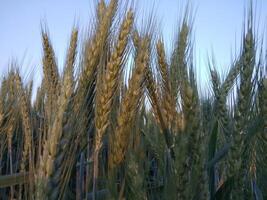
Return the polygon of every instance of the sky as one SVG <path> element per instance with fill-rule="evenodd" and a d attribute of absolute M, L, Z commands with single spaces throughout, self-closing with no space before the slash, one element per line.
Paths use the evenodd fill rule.
<path fill-rule="evenodd" d="M 41 28 L 41 24 L 45 24 L 49 31 L 59 65 L 63 65 L 64 60 L 71 30 L 74 24 L 78 24 L 80 29 L 85 29 L 90 21 L 95 0 L 0 0 L 0 75 L 4 74 L 7 70 L 11 60 L 16 59 L 25 73 L 30 73 L 32 77 L 40 76 L 42 72 L 41 60 L 42 56 Z M 193 26 L 193 36 L 195 44 L 195 55 L 197 66 L 197 70 L 201 72 L 207 67 L 208 57 L 214 55 L 219 70 L 223 70 L 229 68 L 231 59 L 240 45 L 240 41 L 244 19 L 245 6 L 249 4 L 247 0 L 192 0 L 192 4 L 195 12 L 195 16 Z M 160 28 L 167 46 L 172 46 L 171 42 L 178 27 L 178 20 L 181 13 L 181 7 L 188 1 L 182 0 L 138 0 L 137 7 L 140 16 L 143 10 L 148 12 L 153 9 L 156 18 L 160 25 Z M 256 13 L 259 24 L 259 35 L 266 31 L 267 7 L 267 0 L 257 0 Z"/>

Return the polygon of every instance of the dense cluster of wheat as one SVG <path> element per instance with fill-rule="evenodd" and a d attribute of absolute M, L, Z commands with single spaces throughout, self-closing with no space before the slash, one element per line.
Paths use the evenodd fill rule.
<path fill-rule="evenodd" d="M 210 67 L 210 81 L 209 95 L 200 95 L 194 71 L 195 67 L 191 37 L 192 29 L 188 12 L 186 12 L 180 24 L 177 37 L 173 43 L 173 51 L 168 55 L 162 38 L 156 35 L 152 20 L 139 30 L 135 24 L 135 11 L 125 5 L 124 12 L 118 11 L 119 0 L 111 0 L 107 5 L 104 0 L 100 0 L 97 6 L 95 18 L 88 38 L 81 42 L 82 51 L 77 51 L 80 43 L 78 29 L 73 27 L 66 57 L 63 73 L 59 72 L 55 54 L 48 33 L 42 30 L 43 52 L 43 80 L 33 98 L 33 83 L 23 81 L 15 62 L 7 75 L 2 78 L 0 90 L 0 199 L 152 199 L 204 200 L 211 199 L 267 199 L 267 91 L 266 62 L 264 51 L 256 37 L 253 23 L 252 12 L 248 15 L 247 24 L 244 28 L 241 50 L 225 77 L 221 77 L 211 62 Z"/>

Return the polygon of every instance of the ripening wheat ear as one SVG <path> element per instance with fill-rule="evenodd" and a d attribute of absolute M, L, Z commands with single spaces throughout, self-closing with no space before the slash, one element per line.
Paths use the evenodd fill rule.
<path fill-rule="evenodd" d="M 111 108 L 112 102 L 112 98 L 117 88 L 120 76 L 121 69 L 122 65 L 122 60 L 125 55 L 124 55 L 129 35 L 133 22 L 133 15 L 132 11 L 129 11 L 121 27 L 116 47 L 112 53 L 106 69 L 103 76 L 103 80 L 100 80 L 102 83 L 97 91 L 96 108 L 96 129 L 95 148 L 99 149 L 102 137 L 108 125 L 108 119 Z"/>
<path fill-rule="evenodd" d="M 187 74 L 185 70 L 187 62 L 187 56 L 189 49 L 190 45 L 189 44 L 189 40 L 190 28 L 186 22 L 184 22 L 179 32 L 178 39 L 176 46 L 172 54 L 170 69 L 170 75 L 171 89 L 172 95 L 177 101 L 180 85 L 183 80 L 188 80 L 188 78 Z"/>
<path fill-rule="evenodd" d="M 23 86 L 20 75 L 17 72 L 15 75 L 15 79 L 16 89 L 19 95 L 18 97 L 19 101 L 19 106 L 22 117 L 23 130 L 24 136 L 24 141 L 23 146 L 22 157 L 20 165 L 20 171 L 21 173 L 25 173 L 26 171 L 31 173 L 30 177 L 29 192 L 33 193 L 34 189 L 33 188 L 33 183 L 34 183 L 32 174 L 34 174 L 35 169 L 34 164 L 34 160 L 33 139 L 33 130 L 29 105 L 30 105 L 30 98 L 23 87 Z M 28 164 L 30 169 L 26 170 L 26 166 Z M 21 185 L 20 187 L 20 193 L 22 190 Z M 18 195 L 22 195 L 21 193 Z"/>
<path fill-rule="evenodd" d="M 199 148 L 200 146 L 200 127 L 199 112 L 200 114 L 199 106 L 197 90 L 191 86 L 188 80 L 183 79 L 181 87 L 181 96 L 182 100 L 183 112 L 185 117 L 186 125 L 184 130 L 185 134 L 182 137 L 186 140 L 186 144 L 180 143 L 181 147 L 179 148 L 183 149 L 185 154 L 181 156 L 182 158 L 181 165 L 179 165 L 178 172 L 179 177 L 178 186 L 178 199 L 189 199 L 190 195 L 192 195 L 186 186 L 190 181 L 190 174 L 195 173 L 199 173 L 197 167 L 200 163 L 199 164 L 199 159 L 202 153 Z"/>
<path fill-rule="evenodd" d="M 147 69 L 146 71 L 145 78 L 146 82 L 146 86 L 148 93 L 149 99 L 152 106 L 153 110 L 152 109 L 155 118 L 158 124 L 162 131 L 165 129 L 167 129 L 167 125 L 165 123 L 163 115 L 161 109 L 160 104 L 160 100 L 159 95 L 158 97 L 156 90 L 157 92 L 157 84 L 155 80 L 151 71 L 151 69 Z"/>
<path fill-rule="evenodd" d="M 177 89 L 178 88 L 180 89 L 180 93 L 182 101 L 182 107 L 186 122 L 190 121 L 190 119 L 187 119 L 191 109 L 191 104 L 193 96 L 193 89 L 190 85 L 190 82 L 188 74 L 188 52 L 190 49 L 189 38 L 189 34 L 190 28 L 186 22 L 184 22 L 179 33 L 178 39 L 177 46 L 173 53 L 174 55 L 170 72 L 172 76 L 171 79 L 171 89 L 174 94 L 175 99 L 177 99 L 178 92 Z M 177 76 L 178 74 L 178 77 L 174 77 Z"/>
<path fill-rule="evenodd" d="M 29 165 L 32 171 L 33 169 L 32 150 L 32 127 L 31 123 L 29 107 L 28 108 L 29 103 L 22 85 L 21 77 L 17 74 L 15 75 L 16 88 L 18 92 L 20 100 L 20 111 L 22 115 L 22 120 L 24 131 L 24 138 L 25 136 L 23 151 L 22 155 L 22 159 L 20 169 L 21 172 L 25 172 L 25 168 L 26 160 L 29 159 Z"/>
<path fill-rule="evenodd" d="M 184 19 L 178 34 L 178 39 L 176 43 L 175 49 L 173 51 L 171 57 L 170 70 L 170 91 L 171 95 L 175 102 L 178 101 L 180 92 L 181 98 L 185 90 L 185 85 L 183 85 L 185 80 L 188 81 L 187 66 L 188 59 L 188 55 L 190 51 L 191 46 L 190 45 L 190 27 L 187 23 L 185 19 Z M 183 133 L 187 122 L 186 117 L 183 112 L 181 113 L 176 114 L 176 130 Z M 189 92 L 189 89 L 186 90 Z"/>
<path fill-rule="evenodd" d="M 13 113 L 14 110 L 10 108 L 14 106 L 16 102 L 16 98 L 15 93 L 16 95 L 15 86 L 15 75 L 13 71 L 12 70 L 9 74 L 7 81 L 6 90 L 7 88 L 7 100 L 8 104 L 10 110 L 10 117 L 9 121 L 10 123 L 7 129 L 7 133 L 8 143 L 10 143 L 10 148 L 11 146 L 11 141 L 13 136 L 14 128 L 14 117 L 15 117 Z"/>
<path fill-rule="evenodd" d="M 149 66 L 149 64 L 148 62 L 148 67 L 146 68 L 145 75 L 145 84 L 146 88 L 148 91 L 149 100 L 150 100 L 153 110 L 154 116 L 161 130 L 164 130 L 166 127 L 167 129 L 162 112 L 160 106 L 160 99 L 158 95 L 157 94 L 157 84 L 153 76 L 153 74 Z M 137 30 L 135 30 L 132 38 L 135 49 L 135 52 L 137 56 L 140 50 L 142 50 L 140 45 L 141 39 Z"/>
<path fill-rule="evenodd" d="M 237 110 L 235 116 L 236 121 L 235 125 L 235 129 L 233 137 L 234 143 L 231 148 L 229 161 L 230 163 L 229 176 L 233 176 L 240 166 L 241 164 L 240 156 L 243 143 L 243 133 L 241 132 L 246 122 L 246 118 L 244 113 L 248 113 L 248 108 L 251 97 L 252 84 L 251 82 L 252 74 L 254 67 L 254 61 L 255 57 L 254 56 L 255 50 L 253 33 L 251 29 L 249 29 L 245 37 L 244 36 L 243 51 L 240 60 L 241 64 L 240 79 L 240 90 L 238 100 Z"/>
<path fill-rule="evenodd" d="M 149 54 L 148 50 L 150 45 L 146 39 L 141 39 L 141 47 L 136 58 L 135 65 L 136 66 L 133 72 L 133 74 L 129 82 L 129 86 L 122 100 L 118 115 L 117 122 L 117 126 L 114 135 L 110 141 L 112 142 L 110 149 L 109 161 L 109 165 L 111 169 L 120 164 L 121 164 L 124 159 L 127 148 L 129 137 L 130 130 L 133 118 L 138 107 L 141 96 L 143 91 L 142 84 L 144 80 L 144 76 L 147 65 L 149 58 Z"/>
<path fill-rule="evenodd" d="M 6 117 L 5 108 L 5 101 L 7 94 L 7 86 L 8 84 L 6 78 L 4 78 L 1 83 L 0 94 L 0 123 L 1 135 L 2 133 L 3 125 L 5 117 Z"/>
<path fill-rule="evenodd" d="M 98 7 L 99 12 L 105 11 L 105 15 L 101 18 L 99 18 L 95 30 L 95 32 L 91 40 L 86 44 L 85 49 L 85 53 L 83 66 L 82 73 L 80 79 L 80 84 L 79 88 L 82 90 L 86 90 L 86 86 L 89 79 L 90 80 L 92 76 L 94 76 L 96 69 L 101 57 L 102 51 L 104 47 L 110 32 L 110 30 L 117 8 L 118 4 L 118 0 L 111 0 L 107 8 L 105 8 L 104 3 L 104 2 L 99 4 Z M 98 17 L 101 17 L 102 13 L 101 15 Z"/>
<path fill-rule="evenodd" d="M 74 80 L 73 76 L 74 70 L 74 66 L 76 58 L 77 51 L 78 33 L 78 29 L 74 28 L 72 31 L 69 47 L 66 60 L 65 69 L 65 76 L 70 76 L 70 86 L 72 90 L 74 86 Z"/>
<path fill-rule="evenodd" d="M 210 70 L 211 80 L 212 84 L 212 88 L 215 100 L 214 101 L 215 106 L 214 107 L 214 111 L 216 119 L 216 120 L 220 120 L 223 119 L 222 113 L 223 114 L 227 114 L 227 110 L 226 113 L 222 112 L 224 111 L 226 98 L 222 93 L 223 93 L 221 81 L 218 72 L 215 70 Z M 223 126 L 223 128 L 227 128 L 225 127 Z"/>
<path fill-rule="evenodd" d="M 53 48 L 50 40 L 48 34 L 43 31 L 42 33 L 43 51 L 43 64 L 44 84 L 46 92 L 47 99 L 45 103 L 46 109 L 46 114 L 49 128 L 52 125 L 54 117 L 53 112 L 56 108 L 56 106 L 55 102 L 57 101 L 59 94 L 59 90 L 60 86 L 58 69 L 57 67 L 56 60 Z"/>
<path fill-rule="evenodd" d="M 154 78 L 153 79 L 153 75 L 148 62 L 148 66 L 145 72 L 145 80 L 146 88 L 148 92 L 148 96 L 152 106 L 154 115 L 164 135 L 166 144 L 168 148 L 170 151 L 172 157 L 174 160 L 175 157 L 173 149 L 173 141 L 172 136 L 164 119 L 164 118 L 161 107 L 160 102 L 159 96 L 157 94 L 157 84 Z M 138 49 L 137 48 L 138 51 L 137 52 L 140 50 Z"/>
<path fill-rule="evenodd" d="M 65 119 L 64 121 L 65 116 L 62 120 L 62 132 L 61 136 L 59 136 L 58 140 L 58 144 L 56 147 L 56 153 L 54 157 L 53 166 L 54 171 L 53 169 L 49 178 L 49 182 L 47 188 L 47 193 L 48 199 L 60 199 L 62 194 L 65 190 L 61 188 L 65 188 L 61 182 L 64 177 L 63 173 L 65 165 L 64 160 L 67 153 L 66 148 L 66 143 L 70 142 L 70 136 L 68 135 L 71 131 L 67 129 L 71 127 L 71 126 Z M 68 79 L 68 84 L 69 89 L 65 89 L 71 91 L 71 94 L 68 94 L 69 98 L 74 92 L 74 81 L 73 74 L 75 63 L 77 51 L 78 34 L 78 30 L 77 28 L 73 28 L 70 40 L 66 58 L 64 71 L 64 75 L 63 79 Z M 66 115 L 70 112 L 66 111 L 67 108 L 66 108 L 64 112 L 64 115 Z M 70 107 L 71 107 L 69 102 L 68 100 L 68 104 L 66 107 Z M 66 117 L 69 119 L 69 116 Z"/>
<path fill-rule="evenodd" d="M 216 70 L 211 71 L 211 78 L 213 86 L 213 91 L 215 99 L 215 103 L 214 101 L 215 107 L 215 116 L 220 123 L 220 127 L 222 127 L 221 131 L 225 134 L 224 135 L 220 134 L 219 137 L 225 137 L 220 139 L 222 140 L 220 141 L 228 141 L 230 136 L 229 125 L 229 120 L 227 106 L 226 101 L 229 89 L 233 86 L 229 84 L 233 83 L 232 82 L 236 77 L 235 75 L 237 70 L 236 67 L 238 66 L 234 66 L 230 71 L 225 81 L 222 84 L 218 73 Z"/>
<path fill-rule="evenodd" d="M 104 0 L 100 0 L 98 4 L 97 11 L 97 18 L 100 23 L 101 21 L 105 15 L 106 9 L 106 5 Z"/>
<path fill-rule="evenodd" d="M 168 65 L 166 59 L 164 46 L 162 41 L 160 39 L 157 44 L 157 50 L 158 64 L 160 69 L 160 73 L 162 78 L 163 85 L 162 88 L 163 92 L 162 96 L 163 102 L 164 117 L 166 122 L 165 122 L 168 127 L 169 130 L 174 130 L 174 126 L 176 118 L 178 113 L 177 113 L 175 108 L 176 108 L 175 100 L 172 95 L 171 93 L 170 82 L 169 74 L 168 69 L 169 71 Z"/>
<path fill-rule="evenodd" d="M 112 53 L 109 61 L 103 75 L 103 80 L 97 80 L 100 81 L 99 86 L 97 92 L 96 104 L 95 121 L 96 132 L 95 139 L 94 165 L 94 183 L 96 183 L 98 167 L 98 156 L 101 146 L 101 141 L 107 127 L 109 123 L 109 115 L 112 108 L 113 96 L 117 89 L 118 84 L 120 80 L 120 73 L 122 70 L 121 68 L 123 65 L 122 61 L 125 56 L 125 52 L 128 41 L 129 34 L 131 30 L 133 22 L 133 12 L 129 10 L 121 26 L 117 43 L 113 52 Z"/>
<path fill-rule="evenodd" d="M 234 83 L 236 79 L 240 72 L 241 66 L 241 61 L 240 59 L 236 61 L 235 61 L 228 74 L 226 78 L 221 87 L 222 89 L 222 95 L 224 95 L 226 97 L 229 91 L 234 85 Z"/>
<path fill-rule="evenodd" d="M 233 139 L 233 143 L 230 150 L 229 159 L 229 177 L 234 176 L 237 172 L 240 173 L 240 177 L 235 179 L 235 183 L 232 195 L 233 195 L 233 198 L 239 198 L 242 194 L 242 186 L 244 183 L 244 179 L 240 178 L 242 173 L 243 173 L 243 169 L 241 169 L 242 159 L 242 154 L 244 146 L 244 137 L 247 123 L 249 118 L 248 117 L 249 110 L 252 97 L 252 88 L 253 90 L 252 79 L 253 72 L 255 65 L 255 41 L 252 27 L 248 27 L 248 31 L 244 37 L 243 45 L 243 49 L 241 57 L 240 84 L 240 88 L 238 93 L 237 106 L 234 118 L 235 118 L 234 130 Z"/>
<path fill-rule="evenodd" d="M 55 103 L 58 107 L 55 114 L 55 118 L 51 127 L 49 130 L 49 136 L 44 143 L 44 146 L 37 172 L 36 177 L 36 183 L 37 187 L 36 192 L 36 199 L 45 199 L 47 194 L 47 188 L 48 180 L 51 175 L 53 171 L 53 166 L 55 158 L 57 151 L 57 146 L 61 137 L 62 133 L 62 125 L 64 113 L 66 109 L 69 102 L 70 97 L 73 92 L 73 68 L 69 65 L 64 72 L 64 75 L 62 85 L 60 92 L 60 96 L 58 98 Z"/>
<path fill-rule="evenodd" d="M 215 98 L 218 100 L 219 96 L 219 92 L 220 93 L 219 91 L 221 86 L 221 83 L 219 75 L 217 71 L 215 70 L 211 70 L 210 73 L 211 75 L 212 87 Z"/>
<path fill-rule="evenodd" d="M 9 115 L 7 119 L 6 132 L 7 143 L 9 160 L 10 167 L 9 165 L 10 170 L 10 174 L 13 174 L 13 155 L 12 146 L 13 138 L 16 126 L 15 125 L 16 120 L 15 115 L 15 109 L 14 107 L 16 103 L 15 88 L 15 82 L 14 71 L 11 71 L 9 74 L 7 81 L 8 97 L 8 107 L 9 105 L 8 115 Z M 10 188 L 11 194 L 11 198 L 15 197 L 14 196 L 14 189 L 12 185 Z"/>

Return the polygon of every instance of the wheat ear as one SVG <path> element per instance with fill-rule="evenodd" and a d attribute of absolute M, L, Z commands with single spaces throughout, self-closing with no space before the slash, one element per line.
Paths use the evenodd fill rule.
<path fill-rule="evenodd" d="M 149 51 L 148 53 L 149 44 L 147 40 L 143 39 L 141 42 L 141 51 L 138 52 L 136 59 L 135 68 L 132 76 L 129 82 L 129 86 L 124 97 L 123 97 L 119 111 L 117 121 L 117 125 L 114 136 L 112 144 L 110 149 L 109 164 L 111 169 L 120 164 L 124 160 L 126 151 L 127 151 L 127 147 L 131 125 L 131 121 L 132 121 L 140 100 L 142 92 L 142 84 L 144 80 L 145 71 L 149 57 Z"/>
<path fill-rule="evenodd" d="M 36 196 L 37 199 L 45 199 L 47 192 L 46 192 L 48 180 L 53 171 L 53 166 L 57 149 L 58 144 L 62 134 L 62 125 L 64 113 L 67 107 L 70 98 L 73 91 L 72 78 L 73 80 L 72 68 L 70 67 L 65 69 L 60 95 L 56 102 L 57 102 L 58 107 L 57 111 L 55 115 L 55 119 L 51 128 L 49 131 L 49 136 L 45 142 L 42 155 L 40 161 L 36 179 L 37 183 L 37 187 Z"/>
<path fill-rule="evenodd" d="M 122 24 L 119 35 L 116 47 L 115 48 L 111 55 L 111 57 L 108 63 L 105 71 L 103 80 L 99 80 L 103 83 L 100 86 L 100 90 L 97 90 L 96 108 L 95 123 L 96 130 L 95 141 L 94 164 L 94 189 L 96 186 L 96 180 L 98 175 L 97 170 L 98 172 L 98 156 L 101 146 L 101 141 L 109 122 L 109 115 L 111 111 L 113 99 L 113 96 L 116 91 L 118 84 L 120 80 L 120 73 L 122 65 L 122 62 L 127 44 L 129 34 L 131 30 L 133 22 L 133 14 L 131 10 L 127 14 L 125 19 Z"/>
<path fill-rule="evenodd" d="M 170 84 L 170 82 L 168 70 L 168 65 L 166 59 L 164 47 L 163 43 L 160 39 L 157 44 L 157 50 L 158 64 L 160 68 L 160 73 L 162 78 L 163 86 L 162 99 L 164 99 L 163 102 L 164 114 L 166 121 L 167 126 L 168 124 L 168 129 L 170 130 L 175 127 L 172 126 L 175 124 L 175 120 L 177 113 L 175 107 L 176 107 L 174 98 L 173 97 L 171 93 Z"/>

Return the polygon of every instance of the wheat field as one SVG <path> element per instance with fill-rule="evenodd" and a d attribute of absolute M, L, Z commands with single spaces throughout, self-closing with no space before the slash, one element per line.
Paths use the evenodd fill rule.
<path fill-rule="evenodd" d="M 43 28 L 41 32 L 43 52 L 42 67 L 43 74 L 41 83 L 36 92 L 33 91 L 33 81 L 25 81 L 17 63 L 12 63 L 9 71 L 2 76 L 0 87 L 0 199 L 20 199 L 55 200 L 59 199 L 96 200 L 104 199 L 135 200 L 238 200 L 249 199 L 262 200 L 267 199 L 267 66 L 266 50 L 257 36 L 254 19 L 253 6 L 249 6 L 239 54 L 232 61 L 231 68 L 222 76 L 213 62 L 209 62 L 209 83 L 206 94 L 200 92 L 195 70 L 194 47 L 192 36 L 193 27 L 190 10 L 186 10 L 180 20 L 177 37 L 173 39 L 173 50 L 169 53 L 153 18 L 149 18 L 139 29 L 136 23 L 136 9 L 131 5 L 121 8 L 119 0 L 111 0 L 108 4 L 103 0 L 99 0 L 95 10 L 95 18 L 92 22 L 88 37 L 81 38 L 78 26 L 74 26 L 71 32 L 63 71 L 60 71 L 48 31 Z M 124 12 L 117 11 L 124 8 Z"/>

